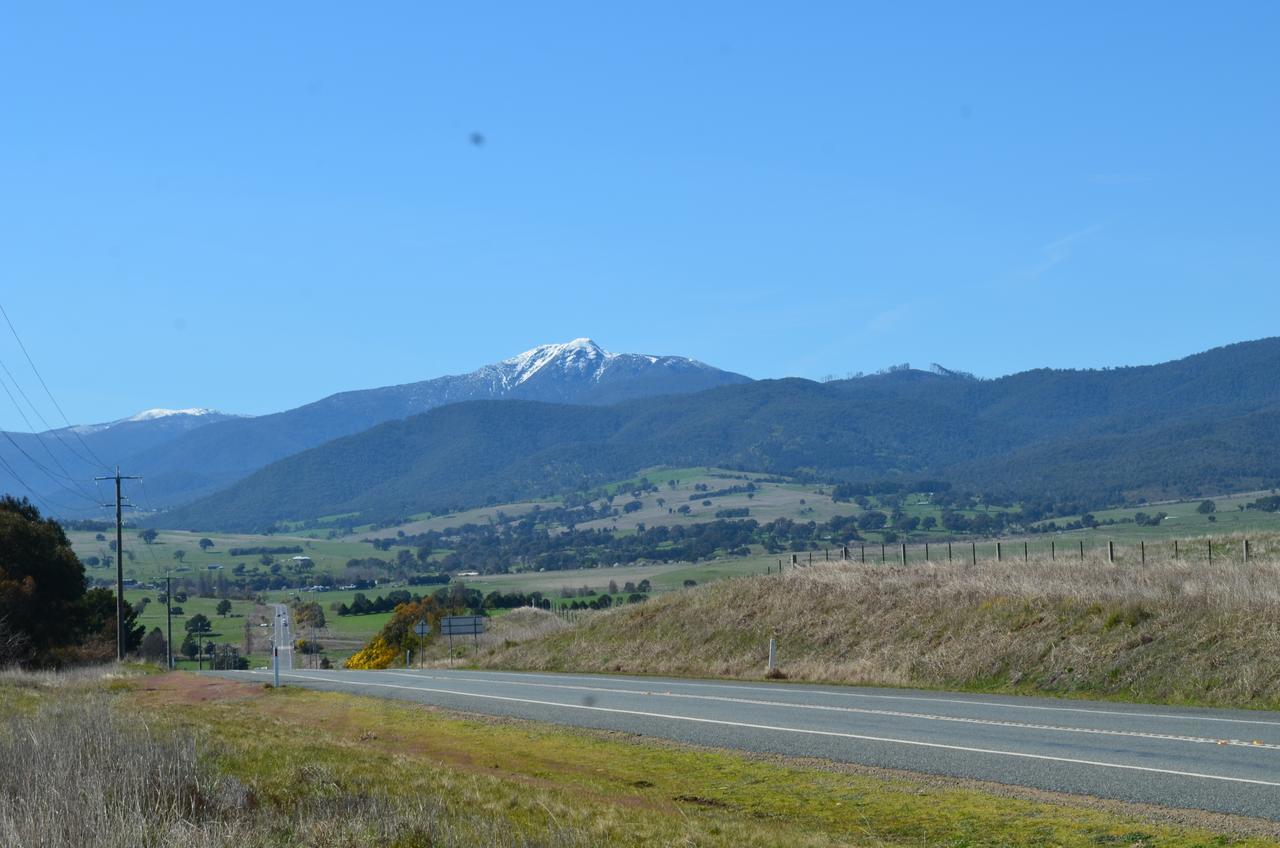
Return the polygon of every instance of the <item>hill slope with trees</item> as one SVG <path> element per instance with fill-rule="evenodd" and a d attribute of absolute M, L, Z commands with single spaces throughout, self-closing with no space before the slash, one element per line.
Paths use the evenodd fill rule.
<path fill-rule="evenodd" d="M 1071 499 L 1100 506 L 1129 498 L 1175 496 L 1272 485 L 1280 480 L 1280 338 L 1233 345 L 1160 365 L 1094 371 L 1038 370 L 984 381 L 940 369 L 940 373 L 901 369 L 868 377 L 820 383 L 795 378 L 723 386 L 694 394 L 634 400 L 601 408 L 503 400 L 453 404 L 340 439 L 273 464 L 226 490 L 161 517 L 166 526 L 257 530 L 277 521 L 351 512 L 375 519 L 578 491 L 655 466 L 711 465 L 837 481 L 934 479 L 1008 498 Z"/>

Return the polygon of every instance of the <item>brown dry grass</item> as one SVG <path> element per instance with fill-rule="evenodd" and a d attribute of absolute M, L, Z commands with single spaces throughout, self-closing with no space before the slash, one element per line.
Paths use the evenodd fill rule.
<path fill-rule="evenodd" d="M 590 843 L 570 828 L 516 832 L 501 816 L 483 815 L 453 799 L 370 790 L 369 782 L 345 780 L 336 764 L 311 759 L 278 784 L 255 785 L 250 779 L 259 763 L 250 762 L 244 780 L 226 772 L 236 755 L 227 741 L 121 702 L 119 667 L 30 674 L 13 670 L 0 675 L 0 844 L 8 848 L 136 848 L 273 848 L 277 846 L 492 846 L 572 848 Z M 247 700 L 243 686 L 220 686 L 218 699 Z M 289 752 L 274 748 L 261 755 L 277 763 Z M 200 680 L 182 675 L 168 675 L 160 681 Z M 182 698 L 191 712 L 190 700 L 209 701 L 209 697 Z"/>
<path fill-rule="evenodd" d="M 782 670 L 793 680 L 1051 693 L 1257 707 L 1280 706 L 1280 667 L 1273 659 L 1280 638 L 1280 556 L 1268 554 L 1243 562 L 1162 562 L 1141 566 L 1109 563 L 1102 557 L 990 561 L 893 566 L 836 564 L 800 569 L 778 576 L 728 580 L 598 615 L 579 627 L 482 655 L 480 664 L 492 667 L 763 678 L 769 634 L 778 634 Z"/>

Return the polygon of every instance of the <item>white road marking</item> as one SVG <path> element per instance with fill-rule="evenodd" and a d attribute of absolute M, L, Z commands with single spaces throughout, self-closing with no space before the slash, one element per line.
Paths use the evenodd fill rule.
<path fill-rule="evenodd" d="M 664 697 L 692 700 L 700 700 L 834 712 L 960 723 L 1009 728 L 1128 737 L 1190 743 L 1234 746 L 1262 750 L 1280 750 L 1280 745 L 1243 740 L 1100 728 L 1064 726 L 935 714 L 766 700 L 677 693 L 654 690 L 638 690 L 606 687 L 540 683 L 490 678 L 463 677 L 459 675 L 439 676 L 424 673 L 384 670 L 379 673 L 422 680 L 455 681 L 497 685 L 504 685 Z"/>
<path fill-rule="evenodd" d="M 525 704 L 706 724 L 760 730 L 792 733 L 956 751 L 1080 765 L 1280 788 L 1280 783 L 1256 779 L 1176 770 L 1014 751 L 1009 751 L 887 737 L 881 737 L 843 732 L 760 724 L 633 710 L 563 703 L 426 687 L 419 687 L 369 681 L 356 681 L 292 673 L 281 677 L 332 683 L 344 686 L 388 688 Z"/>
<path fill-rule="evenodd" d="M 745 691 L 771 692 L 790 691 L 857 699 L 914 701 L 1033 710 L 1179 720 L 1217 722 L 1280 727 L 1280 720 L 1245 719 L 1215 716 L 1167 714 L 1093 708 L 1049 706 L 969 699 L 899 695 L 873 694 L 863 692 L 839 691 L 804 687 L 772 686 L 753 686 L 745 684 L 671 681 L 664 678 L 653 678 L 651 682 L 669 686 L 715 688 Z M 507 674 L 518 677 L 533 677 L 601 682 L 615 680 L 644 685 L 649 681 L 643 678 L 600 676 L 596 677 L 565 674 L 541 674 L 534 672 L 491 672 L 496 675 Z"/>

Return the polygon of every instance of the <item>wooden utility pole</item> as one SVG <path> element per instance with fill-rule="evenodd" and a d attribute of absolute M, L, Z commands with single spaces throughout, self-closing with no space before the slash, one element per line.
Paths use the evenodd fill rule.
<path fill-rule="evenodd" d="M 172 642 L 172 616 L 171 612 L 172 604 L 172 600 L 171 577 L 166 576 L 166 603 L 167 637 L 166 641 L 167 651 L 167 670 L 174 670 Z"/>
<path fill-rule="evenodd" d="M 114 480 L 115 488 L 115 511 L 117 548 L 116 553 L 117 577 L 116 581 L 117 619 L 117 659 L 122 662 L 125 658 L 125 637 L 123 579 L 123 554 L 122 511 L 124 507 L 122 492 L 122 480 L 141 480 L 136 476 L 122 476 L 118 467 L 113 476 L 107 477 L 94 477 L 95 481 Z"/>

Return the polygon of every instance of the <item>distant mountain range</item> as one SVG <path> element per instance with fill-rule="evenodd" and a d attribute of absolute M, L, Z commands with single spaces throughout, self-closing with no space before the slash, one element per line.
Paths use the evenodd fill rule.
<path fill-rule="evenodd" d="M 1280 484 L 1280 338 L 1236 344 L 1160 365 L 1085 371 L 1039 369 L 992 380 L 978 380 L 959 373 L 905 370 L 841 381 L 727 379 L 707 390 L 588 407 L 517 400 L 454 403 L 340 438 L 267 466 L 223 491 L 160 517 L 163 524 L 213 529 L 260 529 L 280 520 L 356 512 L 372 520 L 580 490 L 655 466 L 716 465 L 850 482 L 936 480 L 1025 501 L 1092 507 L 1142 497 L 1172 497 Z M 579 373 L 577 361 L 596 361 L 585 351 L 581 359 L 556 357 L 556 373 Z M 189 439 L 245 423 L 226 422 L 196 431 Z"/>
<path fill-rule="evenodd" d="M 121 421 L 36 434 L 10 433 L 0 444 L 0 455 L 18 476 L 69 515 L 97 512 L 78 491 L 107 464 L 144 477 L 142 507 L 164 508 L 212 493 L 277 460 L 382 423 L 462 401 L 514 398 L 592 405 L 608 404 L 637 398 L 693 392 L 724 385 L 748 382 L 749 378 L 684 357 L 610 353 L 588 338 L 542 346 L 463 375 L 439 377 L 410 384 L 340 393 L 288 411 L 256 417 L 232 416 L 206 409 L 150 410 Z M 24 488 L 0 465 L 0 490 L 23 492 Z"/>

